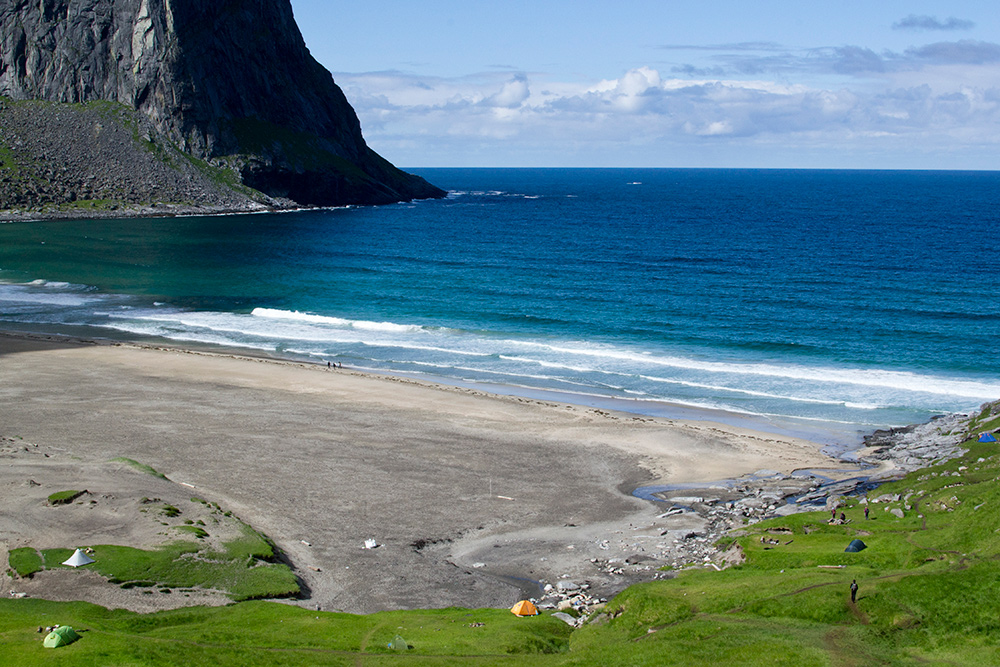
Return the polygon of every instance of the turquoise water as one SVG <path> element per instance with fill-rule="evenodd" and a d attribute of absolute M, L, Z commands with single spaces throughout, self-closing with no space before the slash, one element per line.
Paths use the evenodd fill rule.
<path fill-rule="evenodd" d="M 824 430 L 843 438 L 878 427 L 916 422 L 945 411 L 967 410 L 1000 396 L 1000 280 L 996 270 L 1000 174 L 989 172 L 897 172 L 725 170 L 424 169 L 416 172 L 450 191 L 448 199 L 390 206 L 224 217 L 0 224 L 0 323 L 6 327 L 123 338 L 157 337 L 256 350 L 527 395 L 564 396 L 583 404 L 608 405 L 647 414 L 690 416 L 686 409 L 725 410 L 785 430 Z"/>

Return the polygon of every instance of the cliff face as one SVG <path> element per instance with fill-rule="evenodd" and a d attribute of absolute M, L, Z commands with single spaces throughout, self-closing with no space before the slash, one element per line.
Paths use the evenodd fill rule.
<path fill-rule="evenodd" d="M 4 0 L 0 6 L 0 94 L 12 100 L 40 100 L 63 103 L 82 103 L 104 100 L 117 102 L 144 115 L 155 132 L 188 154 L 234 170 L 244 184 L 273 197 L 283 197 L 304 205 L 377 203 L 442 196 L 443 192 L 417 177 L 399 171 L 366 147 L 356 115 L 330 74 L 311 57 L 294 21 L 290 0 Z"/>

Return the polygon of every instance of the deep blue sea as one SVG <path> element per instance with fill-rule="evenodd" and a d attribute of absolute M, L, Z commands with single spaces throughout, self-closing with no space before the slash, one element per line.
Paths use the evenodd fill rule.
<path fill-rule="evenodd" d="M 183 343 L 216 344 L 531 396 L 543 396 L 658 415 L 693 416 L 703 409 L 727 411 L 775 429 L 849 440 L 879 427 L 917 422 L 943 412 L 967 410 L 1000 396 L 1000 172 L 592 169 L 414 169 L 451 193 L 444 200 L 385 206 L 234 216 L 0 224 L 0 327 L 137 339 L 160 337 Z"/>

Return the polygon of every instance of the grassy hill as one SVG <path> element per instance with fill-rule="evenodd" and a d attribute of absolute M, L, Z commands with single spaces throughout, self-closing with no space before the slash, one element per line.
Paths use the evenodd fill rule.
<path fill-rule="evenodd" d="M 147 615 L 108 610 L 85 603 L 58 603 L 32 599 L 0 599 L 0 665 L 126 664 L 131 665 L 377 665 L 390 664 L 561 665 L 985 665 L 1000 664 L 1000 623 L 996 604 L 1000 584 L 1000 445 L 975 442 L 972 438 L 966 455 L 878 488 L 865 498 L 846 498 L 842 509 L 849 522 L 830 525 L 827 512 L 803 514 L 757 523 L 726 539 L 736 542 L 746 555 L 744 564 L 722 571 L 691 569 L 673 579 L 635 586 L 620 594 L 582 628 L 574 629 L 549 615 L 518 619 L 505 610 L 454 609 L 382 613 L 364 616 L 310 611 L 273 602 L 244 602 L 225 607 L 184 609 Z M 57 623 L 87 630 L 80 641 L 61 649 L 43 649 L 37 627 Z M 1000 428 L 1000 416 L 973 421 L 974 433 Z M 853 539 L 862 539 L 868 547 L 856 554 L 843 551 Z M 856 603 L 850 602 L 850 581 L 860 584 Z M 864 518 L 864 502 L 869 500 L 870 518 Z"/>

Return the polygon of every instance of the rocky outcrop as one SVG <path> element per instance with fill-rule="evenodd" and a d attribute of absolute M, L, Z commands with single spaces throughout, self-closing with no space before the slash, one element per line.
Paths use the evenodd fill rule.
<path fill-rule="evenodd" d="M 70 105 L 100 101 L 116 102 L 147 120 L 153 142 L 173 145 L 187 155 L 232 172 L 239 182 L 277 201 L 289 200 L 301 205 L 325 205 L 377 203 L 441 196 L 445 193 L 415 176 L 401 172 L 368 148 L 362 136 L 358 118 L 328 71 L 311 57 L 296 26 L 289 0 L 35 0 L 8 0 L 0 5 L 0 94 L 12 101 L 37 100 Z"/>

